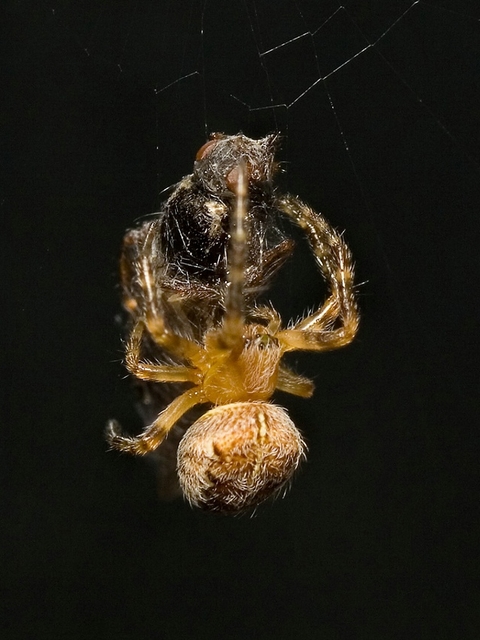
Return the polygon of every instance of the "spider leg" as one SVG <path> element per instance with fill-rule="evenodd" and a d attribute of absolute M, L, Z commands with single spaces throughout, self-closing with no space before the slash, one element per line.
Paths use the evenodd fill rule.
<path fill-rule="evenodd" d="M 260 306 L 254 308 L 250 311 L 249 316 L 249 320 L 266 322 L 267 329 L 272 335 L 277 333 L 280 329 L 282 321 L 280 316 L 278 312 L 269 306 Z"/>
<path fill-rule="evenodd" d="M 123 303 L 126 309 L 139 321 L 145 325 L 150 336 L 158 346 L 181 358 L 188 360 L 192 356 L 198 355 L 201 348 L 187 332 L 187 335 L 176 327 L 169 326 L 172 319 L 178 319 L 179 309 L 174 309 L 168 300 L 172 293 L 164 288 L 163 283 L 166 276 L 163 263 L 164 259 L 156 244 L 155 240 L 158 233 L 158 220 L 144 225 L 140 229 L 131 231 L 125 238 L 121 263 L 121 270 L 124 299 Z M 180 327 L 184 330 L 188 329 L 188 325 L 185 321 Z"/>
<path fill-rule="evenodd" d="M 308 330 L 321 329 L 328 325 L 333 323 L 338 317 L 340 312 L 337 298 L 334 296 L 330 296 L 318 310 L 297 323 L 295 326 L 295 330 L 300 331 Z"/>
<path fill-rule="evenodd" d="M 305 398 L 308 398 L 312 396 L 314 391 L 314 385 L 312 381 L 307 378 L 294 373 L 282 364 L 279 369 L 276 387 L 278 390 Z"/>
<path fill-rule="evenodd" d="M 158 418 L 137 437 L 122 435 L 119 424 L 115 420 L 111 420 L 107 423 L 106 434 L 107 440 L 111 446 L 113 448 L 136 455 L 144 455 L 152 451 L 158 447 L 178 420 L 191 408 L 197 404 L 207 402 L 203 393 L 197 386 L 189 389 L 175 399 L 159 414 Z"/>
<path fill-rule="evenodd" d="M 194 368 L 184 365 L 167 365 L 154 364 L 141 360 L 140 357 L 143 333 L 144 333 L 144 324 L 140 321 L 134 327 L 129 338 L 126 349 L 126 366 L 129 372 L 138 378 L 143 380 L 161 382 L 192 382 L 198 384 L 200 381 L 200 373 Z"/>
<path fill-rule="evenodd" d="M 247 177 L 247 169 L 243 159 L 229 176 L 231 181 L 235 185 L 236 199 L 236 207 L 231 221 L 230 242 L 228 253 L 228 284 L 225 297 L 225 313 L 219 339 L 219 343 L 225 348 L 232 350 L 243 346 L 243 336 L 245 321 L 245 274 L 247 247 L 247 239 L 246 220 L 248 204 Z"/>
<path fill-rule="evenodd" d="M 120 269 L 123 294 L 123 304 L 127 311 L 137 317 L 145 316 L 145 309 L 153 309 L 158 313 L 161 309 L 161 303 L 159 299 L 154 272 L 162 269 L 161 260 L 154 242 L 158 227 L 158 221 L 145 223 L 139 228 L 133 229 L 127 233 L 124 239 L 120 264 Z"/>
<path fill-rule="evenodd" d="M 324 217 L 293 196 L 287 195 L 278 199 L 277 206 L 305 231 L 317 263 L 327 283 L 331 294 L 324 304 L 313 314 L 301 321 L 295 327 L 280 332 L 277 336 L 286 351 L 297 350 L 309 350 L 316 351 L 333 349 L 346 345 L 352 341 L 358 329 L 359 315 L 354 293 L 354 271 L 351 253 L 341 234 L 331 227 Z"/>

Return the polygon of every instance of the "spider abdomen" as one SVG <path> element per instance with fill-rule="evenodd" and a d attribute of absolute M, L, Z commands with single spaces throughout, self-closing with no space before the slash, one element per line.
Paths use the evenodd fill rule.
<path fill-rule="evenodd" d="M 238 402 L 212 408 L 188 429 L 178 447 L 177 468 L 180 484 L 184 494 L 190 503 L 207 510 L 226 512 L 238 512 L 258 504 L 277 492 L 289 482 L 306 452 L 306 446 L 300 433 L 282 407 L 263 402 Z"/>

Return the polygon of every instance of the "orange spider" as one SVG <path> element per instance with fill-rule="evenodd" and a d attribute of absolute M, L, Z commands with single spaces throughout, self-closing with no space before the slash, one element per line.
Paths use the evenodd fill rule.
<path fill-rule="evenodd" d="M 321 351 L 339 348 L 351 342 L 358 330 L 359 318 L 354 292 L 352 257 L 344 239 L 322 216 L 292 195 L 274 196 L 275 207 L 287 216 L 305 232 L 316 261 L 329 289 L 328 297 L 317 311 L 289 328 L 283 328 L 280 316 L 273 308 L 265 306 L 256 307 L 248 302 L 245 289 L 249 239 L 248 198 L 255 167 L 247 152 L 237 156 L 223 179 L 236 200 L 230 219 L 230 237 L 226 259 L 227 278 L 218 292 L 219 320 L 212 323 L 199 338 L 173 331 L 166 320 L 164 306 L 156 288 L 158 281 L 149 256 L 154 249 L 155 224 L 151 224 L 143 240 L 142 256 L 135 265 L 138 286 L 141 290 L 143 302 L 140 309 L 136 297 L 127 295 L 125 303 L 135 320 L 126 348 L 126 365 L 130 373 L 143 381 L 154 383 L 183 383 L 189 387 L 171 402 L 141 434 L 135 437 L 122 434 L 118 424 L 112 420 L 107 426 L 107 437 L 111 447 L 141 456 L 156 449 L 186 412 L 196 405 L 204 404 L 211 407 L 186 430 L 178 445 L 177 470 L 182 491 L 190 503 L 205 509 L 226 512 L 238 512 L 257 505 L 286 486 L 306 453 L 306 446 L 300 433 L 282 407 L 272 404 L 271 399 L 276 389 L 306 398 L 313 394 L 313 382 L 289 370 L 282 362 L 283 354 L 293 351 Z M 172 364 L 153 363 L 142 358 L 142 346 L 147 338 L 170 357 Z M 224 136 L 217 134 L 199 152 L 198 157 L 203 158 L 226 140 L 240 139 L 256 143 L 244 136 Z"/>

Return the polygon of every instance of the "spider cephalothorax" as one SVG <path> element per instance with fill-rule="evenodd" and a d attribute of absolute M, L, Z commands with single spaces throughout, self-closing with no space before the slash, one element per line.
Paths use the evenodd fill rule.
<path fill-rule="evenodd" d="M 350 343 L 358 329 L 358 317 L 353 288 L 353 270 L 350 252 L 341 235 L 319 214 L 293 196 L 278 196 L 272 188 L 274 136 L 257 141 L 245 137 L 216 135 L 198 151 L 194 174 L 181 181 L 159 219 L 126 236 L 122 270 L 126 306 L 134 323 L 127 346 L 126 364 L 130 372 L 145 383 L 180 383 L 179 393 L 138 437 L 124 436 L 114 421 L 109 422 L 108 438 L 113 448 L 141 455 L 156 450 L 191 408 L 206 405 L 206 411 L 184 432 L 177 433 L 178 446 L 177 469 L 182 492 L 192 504 L 211 510 L 235 513 L 256 505 L 286 486 L 307 451 L 302 437 L 284 409 L 270 403 L 276 388 L 306 398 L 313 393 L 313 383 L 284 367 L 282 355 L 293 350 L 318 351 L 333 349 Z M 321 272 L 329 287 L 329 296 L 316 312 L 285 329 L 277 312 L 266 306 L 256 306 L 246 292 L 250 273 L 272 275 L 292 246 L 287 239 L 269 246 L 265 235 L 257 237 L 271 211 L 284 213 L 304 231 Z M 224 222 L 211 233 L 218 243 L 215 277 L 199 268 L 190 271 L 181 264 L 198 239 L 185 233 L 179 247 L 180 257 L 173 250 L 179 240 L 169 237 L 176 223 L 181 228 L 185 221 L 174 221 L 172 215 L 182 216 L 176 197 L 204 180 L 198 215 L 215 202 L 226 210 L 228 235 L 223 230 Z M 155 352 L 156 363 L 143 358 L 145 347 Z M 207 237 L 211 230 L 201 224 L 196 232 Z M 173 281 L 170 269 L 173 263 L 178 272 Z M 186 217 L 195 218 L 195 210 L 187 210 Z M 204 255 L 207 266 L 214 253 Z M 250 191 L 257 200 L 247 202 Z M 265 166 L 260 166 L 263 148 Z M 258 199 L 261 192 L 267 201 Z M 252 257 L 251 247 L 258 252 Z"/>

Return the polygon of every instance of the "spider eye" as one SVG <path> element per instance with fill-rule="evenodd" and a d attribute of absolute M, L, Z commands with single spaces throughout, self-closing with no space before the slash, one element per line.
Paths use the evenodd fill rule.
<path fill-rule="evenodd" d="M 266 348 L 270 346 L 278 346 L 278 341 L 275 337 L 271 336 L 265 333 L 258 336 L 257 339 L 258 346 L 261 348 Z"/>
<path fill-rule="evenodd" d="M 244 344 L 245 348 L 254 347 L 260 349 L 265 349 L 271 347 L 278 346 L 278 341 L 275 337 L 270 335 L 266 333 L 256 334 L 253 338 L 246 338 Z"/>

